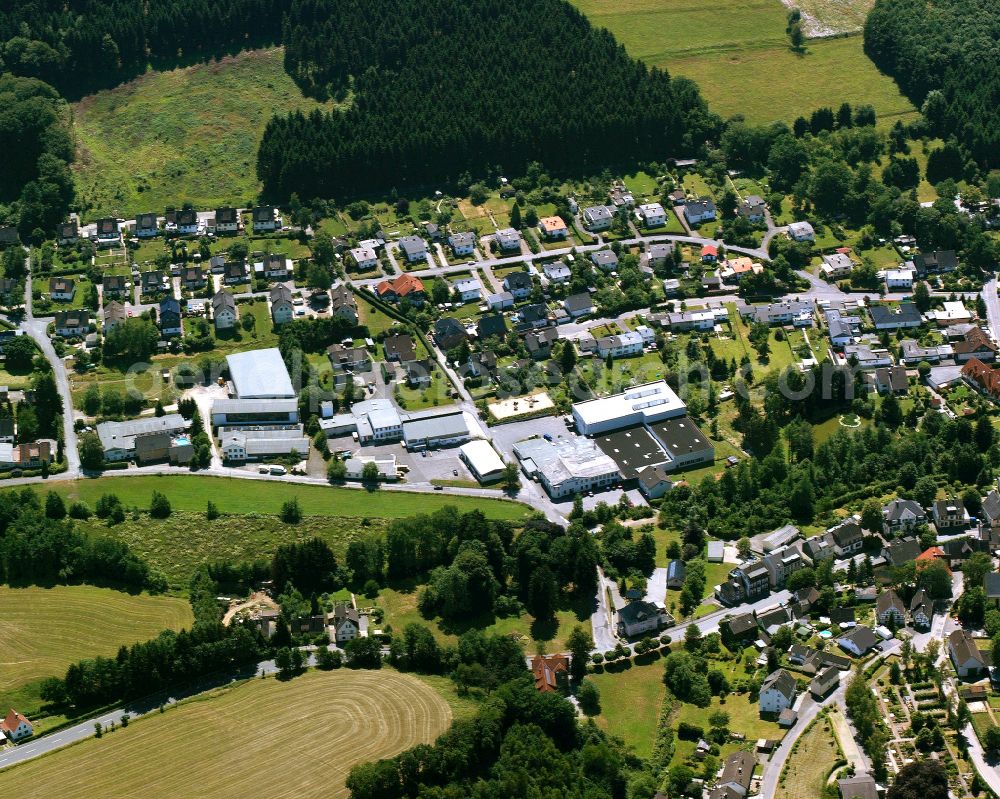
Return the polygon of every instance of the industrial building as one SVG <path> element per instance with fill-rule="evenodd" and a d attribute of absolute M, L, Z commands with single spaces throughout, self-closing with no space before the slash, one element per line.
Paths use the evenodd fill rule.
<path fill-rule="evenodd" d="M 224 460 L 231 462 L 255 461 L 277 456 L 284 456 L 296 453 L 303 458 L 308 457 L 310 443 L 299 424 L 291 428 L 279 427 L 261 429 L 235 428 L 223 428 L 219 430 L 220 448 Z"/>
<path fill-rule="evenodd" d="M 636 425 L 649 424 L 666 419 L 686 415 L 686 405 L 663 380 L 631 388 L 623 393 L 573 404 L 573 415 L 578 433 L 585 435 L 595 435 Z"/>
<path fill-rule="evenodd" d="M 240 399 L 271 399 L 294 398 L 296 394 L 287 369 L 278 348 L 267 348 L 228 355 L 226 359 L 233 389 L 233 396 Z"/>
<path fill-rule="evenodd" d="M 622 476 L 615 461 L 601 451 L 593 441 L 578 436 L 551 441 L 541 438 L 530 439 L 518 442 L 514 445 L 514 452 L 520 461 L 524 473 L 531 479 L 538 479 L 553 499 L 561 499 L 594 490 L 601 490 L 619 481 Z"/>
<path fill-rule="evenodd" d="M 216 400 L 212 407 L 212 427 L 251 425 L 297 424 L 299 420 L 297 399 L 261 399 L 257 400 L 235 399 Z"/>
<path fill-rule="evenodd" d="M 487 483 L 494 482 L 502 478 L 505 470 L 505 464 L 488 440 L 477 439 L 464 444 L 460 449 L 460 456 L 473 474 L 480 483 Z"/>
<path fill-rule="evenodd" d="M 465 413 L 460 411 L 448 414 L 416 417 L 411 416 L 403 420 L 402 430 L 404 442 L 408 450 L 421 450 L 452 446 L 466 442 L 471 438 L 470 426 Z"/>

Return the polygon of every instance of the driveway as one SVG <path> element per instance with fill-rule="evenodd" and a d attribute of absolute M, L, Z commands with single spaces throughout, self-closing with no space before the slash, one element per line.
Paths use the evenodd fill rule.
<path fill-rule="evenodd" d="M 666 568 L 657 567 L 650 576 L 647 581 L 647 589 L 644 599 L 649 602 L 665 604 L 666 590 L 666 582 L 667 572 Z"/>

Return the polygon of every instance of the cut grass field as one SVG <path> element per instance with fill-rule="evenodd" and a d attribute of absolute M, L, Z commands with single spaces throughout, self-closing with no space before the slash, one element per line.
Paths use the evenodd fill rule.
<path fill-rule="evenodd" d="M 14 706 L 26 714 L 41 705 L 38 693 L 39 681 L 50 676 L 62 676 L 69 664 L 85 657 L 114 655 L 120 646 L 150 639 L 166 628 L 178 630 L 192 624 L 192 613 L 188 601 L 176 597 L 136 595 L 90 586 L 70 586 L 14 588 L 0 586 L 0 641 L 4 642 L 0 655 L 0 708 Z"/>
<path fill-rule="evenodd" d="M 819 717 L 803 734 L 796 744 L 789 757 L 775 793 L 775 799 L 820 799 L 824 794 L 823 790 L 839 754 L 833 731 L 828 720 L 824 717 Z"/>
<path fill-rule="evenodd" d="M 59 796 L 63 799 L 82 799 L 97 796 L 141 796 L 145 799 L 168 799 L 188 795 L 210 796 L 214 799 L 242 799 L 248 796 L 268 796 L 272 799 L 345 798 L 350 794 L 343 782 L 354 764 L 392 756 L 419 743 L 430 743 L 451 724 L 452 708 L 433 686 L 413 677 L 389 670 L 309 672 L 286 683 L 273 679 L 255 680 L 214 693 L 137 721 L 98 740 L 91 738 L 77 745 L 14 768 L 2 774 L 5 788 L 24 796 Z"/>
<path fill-rule="evenodd" d="M 222 204 L 246 205 L 259 191 L 255 171 L 257 145 L 271 114 L 311 110 L 322 106 L 306 98 L 283 69 L 283 50 L 275 48 L 244 53 L 215 62 L 161 72 L 152 72 L 119 87 L 88 96 L 73 106 L 78 152 L 75 165 L 77 193 L 90 218 L 114 211 L 127 217 L 138 211 L 162 211 L 166 205 L 190 202 L 203 209 Z"/>
<path fill-rule="evenodd" d="M 462 512 L 481 510 L 488 518 L 514 520 L 523 519 L 529 512 L 527 505 L 478 497 L 448 496 L 411 492 L 378 492 L 299 484 L 288 482 L 186 475 L 141 476 L 90 479 L 53 483 L 46 487 L 71 500 L 81 500 L 93 507 L 102 494 L 115 493 L 126 507 L 147 508 L 154 489 L 166 495 L 174 510 L 204 512 L 208 501 L 212 500 L 222 514 L 277 514 L 286 500 L 297 498 L 305 516 L 334 516 L 358 518 L 400 518 L 422 513 L 430 513 L 450 504 Z"/>
<path fill-rule="evenodd" d="M 600 693 L 601 713 L 596 719 L 597 725 L 609 733 L 622 739 L 627 746 L 632 748 L 638 757 L 645 759 L 652 753 L 656 726 L 666 688 L 663 681 L 663 661 L 658 658 L 651 663 L 643 665 L 634 665 L 624 670 L 589 675 L 586 679 L 597 687 Z"/>
<path fill-rule="evenodd" d="M 781 120 L 789 122 L 826 104 L 835 108 L 842 102 L 873 104 L 883 123 L 891 125 L 899 115 L 913 115 L 916 111 L 890 78 L 880 73 L 863 53 L 861 36 L 808 41 L 805 54 L 791 52 L 785 33 L 787 11 L 779 0 L 727 0 L 708 6 L 696 6 L 681 0 L 572 0 L 597 26 L 607 27 L 634 57 L 696 81 L 711 109 L 725 117 L 739 113 L 755 124 Z M 829 18 L 836 15 L 828 0 L 814 0 L 812 6 L 830 6 Z M 851 0 L 851 15 L 856 15 L 858 0 Z"/>

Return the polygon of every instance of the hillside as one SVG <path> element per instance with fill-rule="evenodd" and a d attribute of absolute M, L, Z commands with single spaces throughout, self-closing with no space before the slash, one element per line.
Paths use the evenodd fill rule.
<path fill-rule="evenodd" d="M 161 72 L 152 71 L 128 83 L 89 96 L 73 105 L 78 150 L 74 169 L 78 195 L 88 217 L 116 212 L 126 215 L 186 202 L 209 208 L 225 203 L 246 205 L 260 189 L 254 174 L 255 155 L 263 130 L 272 115 L 324 107 L 303 95 L 284 69 L 281 47 L 226 56 L 219 61 Z"/>
<path fill-rule="evenodd" d="M 860 36 L 810 40 L 802 54 L 791 51 L 785 32 L 787 8 L 778 0 L 727 0 L 709 7 L 692 6 L 681 0 L 572 0 L 596 25 L 608 28 L 633 57 L 696 81 L 711 109 L 725 117 L 741 114 L 752 123 L 764 124 L 778 119 L 789 122 L 822 106 L 838 107 L 842 102 L 873 105 L 883 122 L 891 125 L 897 117 L 913 115 L 914 108 L 889 77 L 883 75 L 864 54 Z M 844 2 L 833 0 L 813 0 L 805 4 L 794 3 L 823 31 L 857 30 L 863 21 L 867 0 Z"/>

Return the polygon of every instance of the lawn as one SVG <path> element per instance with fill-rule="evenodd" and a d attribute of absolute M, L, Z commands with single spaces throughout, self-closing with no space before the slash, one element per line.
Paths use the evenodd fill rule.
<path fill-rule="evenodd" d="M 780 779 L 775 794 L 775 799 L 821 799 L 829 775 L 839 757 L 839 752 L 832 728 L 826 717 L 822 716 L 817 719 L 802 735 L 793 748 Z"/>
<path fill-rule="evenodd" d="M 169 799 L 185 795 L 211 796 L 215 799 L 242 799 L 250 795 L 289 799 L 317 796 L 345 799 L 350 795 L 343 781 L 354 764 L 392 756 L 419 743 L 430 743 L 449 727 L 454 713 L 435 687 L 415 677 L 390 671 L 340 670 L 329 672 L 312 671 L 285 683 L 276 679 L 255 680 L 199 698 L 139 720 L 98 740 L 90 739 L 41 759 L 34 760 L 3 773 L 5 788 L 25 796 L 58 796 L 62 799 L 82 799 L 97 796 L 141 796 L 145 799 Z"/>
<path fill-rule="evenodd" d="M 109 589 L 89 586 L 70 586 L 15 588 L 0 586 L 0 638 L 4 643 L 0 657 L 0 708 L 13 706 L 28 714 L 42 705 L 38 693 L 39 681 L 50 676 L 62 676 L 67 666 L 82 658 L 100 655 L 112 656 L 121 645 L 150 639 L 166 628 L 178 630 L 192 623 L 191 606 L 184 600 L 176 597 L 133 595 Z"/>
<path fill-rule="evenodd" d="M 642 759 L 648 758 L 652 751 L 657 721 L 666 689 L 663 680 L 663 661 L 658 658 L 651 663 L 643 665 L 634 665 L 622 671 L 606 671 L 600 674 L 589 675 L 586 679 L 597 687 L 600 693 L 601 713 L 596 719 L 597 725 L 612 735 L 619 737 Z"/>
<path fill-rule="evenodd" d="M 56 483 L 48 487 L 71 500 L 82 500 L 93 506 L 101 495 L 114 492 L 126 507 L 147 508 L 153 490 L 159 491 L 167 496 L 174 510 L 203 512 L 211 499 L 222 514 L 277 514 L 285 501 L 294 497 L 299 500 L 304 516 L 330 516 L 360 518 L 400 518 L 422 513 L 430 513 L 450 504 L 462 512 L 480 510 L 489 518 L 515 520 L 524 518 L 528 511 L 525 505 L 513 502 L 476 497 L 444 496 L 411 492 L 371 493 L 363 490 L 307 485 L 281 481 L 256 480 L 250 483 L 243 479 L 180 475 L 160 475 L 80 480 Z"/>
<path fill-rule="evenodd" d="M 255 176 L 257 145 L 270 116 L 300 110 L 307 113 L 321 105 L 304 97 L 283 68 L 283 49 L 273 48 L 224 57 L 220 61 L 162 72 L 151 72 L 119 87 L 88 96 L 72 106 L 79 151 L 74 166 L 78 198 L 94 217 L 113 211 L 127 216 L 187 201 L 202 209 L 222 204 L 247 205 L 260 189 Z"/>
<path fill-rule="evenodd" d="M 710 6 L 694 6 L 681 0 L 632 0 L 624 3 L 611 0 L 572 0 L 596 25 L 608 28 L 634 57 L 696 80 L 711 109 L 725 117 L 740 113 L 753 123 L 765 123 L 780 119 L 789 123 L 823 105 L 836 107 L 842 102 L 873 104 L 884 125 L 893 123 L 897 115 L 913 116 L 916 111 L 890 78 L 880 73 L 863 53 L 861 36 L 809 41 L 804 56 L 790 51 L 785 33 L 787 9 L 777 0 L 726 0 Z M 805 10 L 817 13 L 825 24 L 850 29 L 863 17 L 866 0 L 834 4 L 824 0 L 807 0 Z"/>

